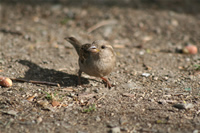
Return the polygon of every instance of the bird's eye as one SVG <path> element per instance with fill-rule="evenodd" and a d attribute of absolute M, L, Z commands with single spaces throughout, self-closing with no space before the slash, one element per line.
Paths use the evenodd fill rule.
<path fill-rule="evenodd" d="M 104 49 L 106 48 L 105 45 L 102 45 L 101 48 Z"/>

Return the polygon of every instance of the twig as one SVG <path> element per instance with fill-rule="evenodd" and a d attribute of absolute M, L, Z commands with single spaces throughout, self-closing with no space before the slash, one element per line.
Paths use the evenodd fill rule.
<path fill-rule="evenodd" d="M 96 100 L 96 102 L 97 102 L 103 98 L 105 98 L 105 94 L 106 96 L 105 92 L 101 97 Z"/>
<path fill-rule="evenodd" d="M 114 20 L 106 20 L 102 21 L 94 25 L 87 30 L 88 32 L 89 33 L 90 33 L 99 28 L 106 25 L 114 24 L 118 23 Z"/>
<path fill-rule="evenodd" d="M 8 30 L 4 29 L 0 29 L 0 32 L 7 34 L 18 35 L 23 35 L 21 32 L 17 31 Z"/>
<path fill-rule="evenodd" d="M 43 84 L 56 86 L 60 87 L 61 86 L 57 83 L 49 82 L 43 81 L 39 81 L 29 80 L 23 79 L 11 78 L 11 80 L 22 82 L 26 82 L 36 84 Z"/>

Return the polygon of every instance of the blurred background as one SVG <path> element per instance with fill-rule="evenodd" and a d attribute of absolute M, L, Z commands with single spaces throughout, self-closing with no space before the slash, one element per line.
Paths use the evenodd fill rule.
<path fill-rule="evenodd" d="M 200 9 L 199 7 L 200 5 L 200 1 L 198 0 L 1 0 L 1 3 L 14 4 L 28 4 L 32 5 L 49 4 L 58 4 L 74 6 L 109 6 L 107 7 L 114 6 L 122 7 L 126 8 L 129 7 L 139 9 L 144 9 L 148 8 L 149 9 L 168 10 L 172 10 L 177 12 L 188 13 L 199 13 Z"/>

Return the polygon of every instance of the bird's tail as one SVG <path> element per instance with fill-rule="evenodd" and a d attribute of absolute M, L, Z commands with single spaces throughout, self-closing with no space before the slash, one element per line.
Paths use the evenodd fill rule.
<path fill-rule="evenodd" d="M 73 37 L 65 37 L 65 41 L 66 40 L 72 44 L 76 50 L 76 51 L 79 56 L 80 49 L 82 44 L 75 38 Z"/>

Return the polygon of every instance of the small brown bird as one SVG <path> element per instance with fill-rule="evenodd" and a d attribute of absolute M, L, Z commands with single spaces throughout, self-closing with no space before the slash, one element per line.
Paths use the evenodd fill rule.
<path fill-rule="evenodd" d="M 108 44 L 108 42 L 101 40 L 94 41 L 91 45 L 90 43 L 85 44 L 81 44 L 78 40 L 73 37 L 66 37 L 65 39 L 73 45 L 77 52 L 79 56 L 79 66 L 78 79 L 78 83 L 81 84 L 80 78 L 82 73 L 83 72 L 91 76 L 100 77 L 104 82 L 105 80 L 106 85 L 110 88 L 112 87 L 108 80 L 105 78 L 103 77 L 105 76 L 111 73 L 111 72 L 115 66 L 116 62 L 116 55 L 111 45 Z"/>

